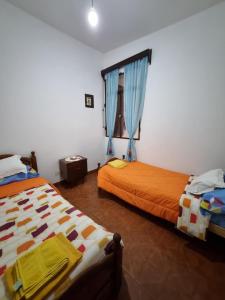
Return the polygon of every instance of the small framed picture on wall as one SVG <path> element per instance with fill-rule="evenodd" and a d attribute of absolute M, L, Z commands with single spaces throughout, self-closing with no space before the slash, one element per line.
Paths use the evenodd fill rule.
<path fill-rule="evenodd" d="M 94 96 L 89 94 L 85 94 L 85 107 L 92 108 L 94 108 Z"/>

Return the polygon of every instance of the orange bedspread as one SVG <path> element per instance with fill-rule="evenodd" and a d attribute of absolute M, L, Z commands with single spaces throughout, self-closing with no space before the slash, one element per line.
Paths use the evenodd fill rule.
<path fill-rule="evenodd" d="M 28 189 L 40 186 L 45 184 L 47 183 L 51 184 L 47 180 L 41 177 L 36 177 L 38 178 L 34 178 L 21 181 L 17 182 L 14 182 L 0 187 L 0 198 L 7 197 L 18 194 L 19 193 Z"/>
<path fill-rule="evenodd" d="M 174 223 L 178 222 L 177 221 L 179 205 L 179 200 L 188 181 L 189 176 L 181 173 L 175 172 L 152 166 L 139 162 L 132 162 L 122 169 L 117 169 L 106 165 L 99 170 L 98 177 L 98 187 L 99 187 L 117 196 L 135 206 L 136 206 L 145 211 Z"/>

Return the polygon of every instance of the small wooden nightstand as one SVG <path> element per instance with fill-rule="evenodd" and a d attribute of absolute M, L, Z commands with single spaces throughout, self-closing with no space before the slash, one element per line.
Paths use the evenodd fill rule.
<path fill-rule="evenodd" d="M 63 179 L 67 182 L 72 184 L 75 183 L 81 179 L 85 179 L 84 178 L 87 173 L 87 158 L 81 157 L 81 159 L 77 161 L 66 161 L 65 159 L 61 159 L 59 162 L 60 166 L 60 174 Z"/>

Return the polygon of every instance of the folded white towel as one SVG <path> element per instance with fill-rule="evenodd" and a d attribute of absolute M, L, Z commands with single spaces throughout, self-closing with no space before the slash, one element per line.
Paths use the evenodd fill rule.
<path fill-rule="evenodd" d="M 214 190 L 216 188 L 225 188 L 224 175 L 224 173 L 222 169 L 214 169 L 216 170 L 211 170 L 195 178 L 194 179 L 190 185 L 187 190 L 187 192 L 198 195 Z"/>

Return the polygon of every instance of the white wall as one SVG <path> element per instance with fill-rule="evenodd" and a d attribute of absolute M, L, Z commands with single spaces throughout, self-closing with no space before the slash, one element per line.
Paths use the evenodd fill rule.
<path fill-rule="evenodd" d="M 103 157 L 103 146 L 104 140 L 102 126 L 102 80 L 99 73 L 102 63 L 102 54 L 80 43 L 20 10 L 3 0 L 0 0 L 0 153 L 10 152 L 26 154 L 31 150 L 35 150 L 38 158 L 39 169 L 41 174 L 54 182 L 59 180 L 58 171 L 58 159 L 71 154 L 80 154 L 87 157 L 89 170 L 97 168 L 97 164 Z M 95 109 L 89 109 L 84 107 L 84 93 L 95 94 Z"/>
<path fill-rule="evenodd" d="M 225 167 L 225 2 L 167 28 L 133 42 L 107 53 L 104 57 L 104 67 L 107 67 L 121 60 L 148 48 L 153 48 L 152 64 L 149 69 L 145 105 L 141 129 L 141 140 L 136 143 L 139 160 L 152 164 L 175 170 L 191 173 L 199 173 L 211 168 Z M 127 140 L 114 139 L 116 153 L 119 157 L 126 152 Z"/>
<path fill-rule="evenodd" d="M 89 170 L 96 168 L 96 163 L 104 159 L 104 134 L 102 128 L 102 115 L 103 85 L 99 72 L 102 66 L 106 67 L 147 48 L 153 48 L 152 64 L 149 69 L 145 106 L 142 124 L 141 141 L 137 142 L 137 152 L 141 161 L 184 172 L 199 173 L 210 168 L 225 167 L 225 2 L 181 22 L 112 51 L 104 55 L 86 46 L 16 8 L 3 0 L 0 0 L 0 153 L 11 152 L 26 154 L 31 150 L 36 150 L 41 174 L 54 182 L 59 180 L 58 171 L 58 159 L 68 155 L 78 153 L 88 157 Z M 84 93 L 91 93 L 95 95 L 95 109 L 84 108 Z M 118 156 L 126 153 L 127 140 L 114 139 Z"/>

